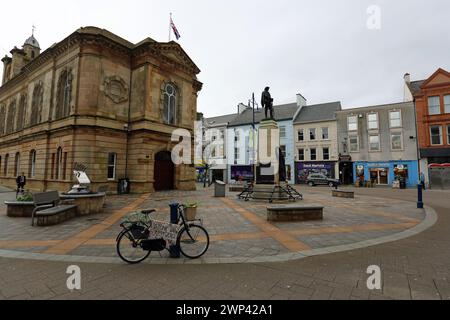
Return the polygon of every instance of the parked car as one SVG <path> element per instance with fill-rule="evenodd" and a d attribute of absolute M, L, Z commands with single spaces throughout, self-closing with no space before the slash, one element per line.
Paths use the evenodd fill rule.
<path fill-rule="evenodd" d="M 327 185 L 331 187 L 336 187 L 340 185 L 340 181 L 335 179 L 328 178 L 327 176 L 320 174 L 312 174 L 308 176 L 306 183 L 310 186 L 312 187 L 318 185 Z"/>

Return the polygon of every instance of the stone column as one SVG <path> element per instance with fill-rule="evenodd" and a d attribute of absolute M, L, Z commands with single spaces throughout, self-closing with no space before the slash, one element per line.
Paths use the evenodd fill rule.
<path fill-rule="evenodd" d="M 279 146 L 280 146 L 279 129 L 277 122 L 273 120 L 263 120 L 260 124 L 258 131 L 258 157 L 256 175 L 256 184 L 262 184 L 279 185 L 279 176 L 278 172 L 279 166 L 277 154 Z"/>

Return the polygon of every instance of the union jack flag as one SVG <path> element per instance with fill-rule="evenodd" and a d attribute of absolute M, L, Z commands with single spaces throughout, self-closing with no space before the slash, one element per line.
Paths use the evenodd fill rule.
<path fill-rule="evenodd" d="M 181 37 L 181 36 L 172 19 L 172 16 L 170 19 L 171 26 L 175 36 L 178 41 Z"/>

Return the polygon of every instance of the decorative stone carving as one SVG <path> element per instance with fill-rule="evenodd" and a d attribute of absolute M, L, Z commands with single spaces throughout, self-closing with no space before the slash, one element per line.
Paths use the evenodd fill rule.
<path fill-rule="evenodd" d="M 109 98 L 115 103 L 117 104 L 125 102 L 128 100 L 129 90 L 129 89 L 126 83 L 121 77 L 117 76 L 113 76 L 105 78 L 104 85 L 104 94 Z"/>

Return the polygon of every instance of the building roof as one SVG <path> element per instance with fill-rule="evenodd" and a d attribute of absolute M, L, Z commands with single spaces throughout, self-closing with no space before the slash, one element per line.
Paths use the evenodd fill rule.
<path fill-rule="evenodd" d="M 412 102 L 400 102 L 396 103 L 392 103 L 379 105 L 366 106 L 362 107 L 350 108 L 341 110 L 336 113 L 340 114 L 364 112 L 370 111 L 378 109 L 401 108 L 403 107 L 407 108 L 411 108 L 414 107 L 414 103 Z"/>
<path fill-rule="evenodd" d="M 227 125 L 232 121 L 239 115 L 235 114 L 229 114 L 231 115 L 217 116 L 219 117 L 206 118 L 205 120 L 205 124 L 208 126 Z"/>
<path fill-rule="evenodd" d="M 298 110 L 298 106 L 296 103 L 289 104 L 274 106 L 274 116 L 276 121 L 292 120 Z M 253 108 L 248 108 L 241 114 L 236 116 L 234 120 L 230 122 L 229 126 L 235 127 L 238 126 L 249 125 L 253 123 Z M 259 123 L 265 119 L 265 114 L 264 109 L 255 110 L 255 123 Z"/>
<path fill-rule="evenodd" d="M 24 44 L 24 46 L 29 45 L 34 47 L 40 49 L 40 46 L 38 42 L 34 36 L 33 34 L 32 36 L 27 39 Z"/>
<path fill-rule="evenodd" d="M 413 96 L 414 96 L 421 91 L 421 87 L 425 82 L 427 80 L 421 80 L 419 81 L 413 81 L 407 84 L 409 88 L 409 89 Z"/>
<path fill-rule="evenodd" d="M 306 123 L 327 121 L 331 121 L 336 120 L 336 112 L 342 110 L 341 102 L 333 102 L 329 103 L 326 103 L 308 106 L 303 107 L 299 113 L 293 123 Z"/>

